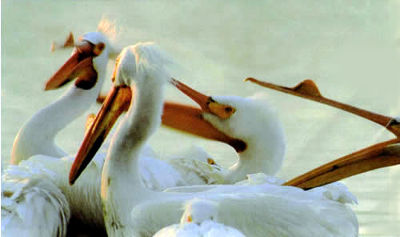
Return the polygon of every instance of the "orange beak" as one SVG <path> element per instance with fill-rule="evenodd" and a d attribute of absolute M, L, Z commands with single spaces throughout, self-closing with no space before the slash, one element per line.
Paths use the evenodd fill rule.
<path fill-rule="evenodd" d="M 100 43 L 96 45 L 86 41 L 82 41 L 79 45 L 76 46 L 76 50 L 72 55 L 56 73 L 46 82 L 45 86 L 45 90 L 57 89 L 68 83 L 70 81 L 76 78 L 78 78 L 76 82 L 76 86 L 83 89 L 89 89 L 93 87 L 97 81 L 97 73 L 93 66 L 93 57 L 97 56 L 101 53 L 104 48 L 104 44 Z"/>
<path fill-rule="evenodd" d="M 236 139 L 231 137 L 217 129 L 210 123 L 202 118 L 204 113 L 201 109 L 186 105 L 179 104 L 171 102 L 166 102 L 164 105 L 164 109 L 162 117 L 162 124 L 171 128 L 175 129 L 208 139 L 223 142 L 232 146 L 237 152 L 241 152 L 245 150 L 247 146 L 245 142 L 239 139 Z"/>
<path fill-rule="evenodd" d="M 113 87 L 107 97 L 104 103 L 93 122 L 91 126 L 86 132 L 85 137 L 77 154 L 74 162 L 70 170 L 69 181 L 71 185 L 75 182 L 82 172 L 93 158 L 118 118 L 129 106 L 132 95 L 131 88 L 126 86 L 120 86 L 118 87 Z"/>
<path fill-rule="evenodd" d="M 307 190 L 330 183 L 338 181 L 351 176 L 367 172 L 376 169 L 400 164 L 400 140 L 398 138 L 379 143 L 350 154 L 325 164 L 293 179 L 286 182 L 282 185 L 295 186 Z"/>
<path fill-rule="evenodd" d="M 245 79 L 245 81 L 249 81 L 258 85 L 275 90 L 285 93 L 297 96 L 324 104 L 343 110 L 361 117 L 381 125 L 398 137 L 400 137 L 400 123 L 396 121 L 393 117 L 386 116 L 350 105 L 325 97 L 321 94 L 319 89 L 315 83 L 311 80 L 305 80 L 297 85 L 293 87 L 287 87 L 278 85 L 271 83 L 258 80 L 250 77 Z"/>

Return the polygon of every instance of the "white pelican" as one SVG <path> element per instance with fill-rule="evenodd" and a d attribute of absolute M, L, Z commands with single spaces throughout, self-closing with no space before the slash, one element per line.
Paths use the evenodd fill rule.
<path fill-rule="evenodd" d="M 151 44 L 146 43 L 128 47 L 122 51 L 117 62 L 114 84 L 102 108 L 98 114 L 91 128 L 87 133 L 70 172 L 70 183 L 73 184 L 88 162 L 85 158 L 103 140 L 105 135 L 122 111 L 119 106 L 124 105 L 127 98 L 134 97 L 128 112 L 120 124 L 112 141 L 104 164 L 102 176 L 101 195 L 108 236 L 150 236 L 163 227 L 178 222 L 182 213 L 180 209 L 183 203 L 195 197 L 218 202 L 218 218 L 221 223 L 235 228 L 249 236 L 357 236 L 358 230 L 357 220 L 351 209 L 341 202 L 337 202 L 312 192 L 307 192 L 297 188 L 272 185 L 263 193 L 259 192 L 248 192 L 244 190 L 240 193 L 224 192 L 222 186 L 218 192 L 178 193 L 157 192 L 145 188 L 141 182 L 139 161 L 140 153 L 149 137 L 160 126 L 163 103 L 164 86 L 170 78 L 164 67 L 166 58 Z"/>
<path fill-rule="evenodd" d="M 239 231 L 231 227 L 218 223 L 218 217 L 217 213 L 218 207 L 218 203 L 214 201 L 206 200 L 196 198 L 189 201 L 184 205 L 184 211 L 181 219 L 180 224 L 176 224 L 171 226 L 165 227 L 156 233 L 153 237 L 181 237 L 185 236 L 200 237 L 204 236 L 215 237 L 223 236 L 238 237 L 244 237 L 244 235 Z"/>
<path fill-rule="evenodd" d="M 256 95 L 245 98 L 237 96 L 207 96 L 199 92 L 176 80 L 172 80 L 176 87 L 196 102 L 203 110 L 198 112 L 203 119 L 225 135 L 234 138 L 227 142 L 237 151 L 238 159 L 236 163 L 224 171 L 223 183 L 231 184 L 245 179 L 247 174 L 258 173 L 264 173 L 270 175 L 275 175 L 281 167 L 285 153 L 286 146 L 284 130 L 281 123 L 276 114 L 262 95 Z M 197 124 L 193 124 L 191 133 L 206 137 L 207 131 L 200 129 L 193 131 Z M 183 113 L 178 113 L 169 116 L 178 120 L 182 117 L 187 118 Z M 163 120 L 163 124 L 168 125 L 166 121 Z"/>
<path fill-rule="evenodd" d="M 75 119 L 85 112 L 95 101 L 102 87 L 106 73 L 106 68 L 109 58 L 116 53 L 104 32 L 91 32 L 84 35 L 70 58 L 47 82 L 45 89 L 48 90 L 57 88 L 78 76 L 78 78 L 75 83 L 63 96 L 53 103 L 35 113 L 29 121 L 27 121 L 19 131 L 14 141 L 11 157 L 11 164 L 17 164 L 21 161 L 29 158 L 34 155 L 40 154 L 58 158 L 68 155 L 61 148 L 56 145 L 54 140 L 57 133 Z"/>
<path fill-rule="evenodd" d="M 43 194 L 57 193 L 51 188 L 58 187 L 68 201 L 71 216 L 87 223 L 99 226 L 105 226 L 102 216 L 100 196 L 100 173 L 103 163 L 101 159 L 100 165 L 94 163 L 90 166 L 89 173 L 76 187 L 69 187 L 66 174 L 72 164 L 73 157 L 65 157 L 66 153 L 53 142 L 57 133 L 69 123 L 87 110 L 95 101 L 104 81 L 106 66 L 109 59 L 115 56 L 116 51 L 107 37 L 106 29 L 108 25 L 101 22 L 99 26 L 99 32 L 91 32 L 83 35 L 71 57 L 47 82 L 45 89 L 54 89 L 77 77 L 75 84 L 60 98 L 55 102 L 37 112 L 20 130 L 15 139 L 12 154 L 12 164 L 18 165 L 9 167 L 2 178 L 2 183 L 6 188 L 2 190 L 3 197 L 11 197 L 24 194 L 19 198 L 35 196 L 35 199 L 31 198 L 12 207 L 16 210 L 29 210 L 34 211 L 31 206 L 36 204 L 30 202 L 39 199 L 49 202 L 48 206 L 57 204 Z M 43 185 L 35 180 L 39 177 L 46 179 L 45 184 L 52 182 L 53 185 Z M 19 188 L 8 188 L 20 182 L 28 182 L 29 186 L 14 186 Z M 27 169 L 31 169 L 32 175 L 18 176 Z M 22 225 L 28 225 L 33 219 L 23 219 L 28 222 Z M 42 225 L 46 225 L 45 221 L 49 219 L 37 219 L 37 221 L 43 220 Z M 7 218 L 7 212 L 2 212 L 2 217 Z M 5 225 L 17 226 L 10 221 Z M 11 208 L 2 205 L 2 210 Z M 53 219 L 59 218 L 58 214 Z M 37 183 L 37 187 L 32 186 Z M 38 189 L 43 191 L 33 191 Z"/>

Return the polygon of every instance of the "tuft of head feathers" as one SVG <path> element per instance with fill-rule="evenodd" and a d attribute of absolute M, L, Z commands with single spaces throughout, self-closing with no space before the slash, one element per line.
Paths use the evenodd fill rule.
<path fill-rule="evenodd" d="M 118 34 L 119 36 L 119 31 L 116 26 L 116 22 L 109 19 L 105 17 L 103 17 L 98 24 L 97 28 L 97 32 L 101 33 L 106 37 L 108 41 L 108 45 L 110 48 L 109 53 L 110 51 L 110 57 L 113 58 L 117 57 L 117 55 L 121 52 L 122 48 L 117 42 Z"/>
<path fill-rule="evenodd" d="M 164 69 L 166 65 L 172 64 L 173 61 L 169 55 L 168 55 L 162 50 L 153 42 L 140 42 L 136 44 L 133 47 L 136 54 L 136 60 L 138 67 L 150 67 L 156 69 Z"/>
<path fill-rule="evenodd" d="M 97 29 L 97 31 L 103 33 L 109 40 L 114 42 L 116 40 L 118 33 L 115 21 L 111 21 L 111 20 L 105 17 L 103 17 L 98 24 Z"/>
<path fill-rule="evenodd" d="M 149 76 L 147 75 L 152 74 L 152 78 L 157 79 L 163 80 L 165 82 L 170 81 L 170 76 L 166 69 L 167 65 L 173 63 L 170 57 L 160 49 L 157 45 L 152 42 L 140 42 L 136 44 L 131 46 L 125 47 L 117 58 L 116 69 L 116 85 L 123 84 L 130 85 L 131 81 L 131 76 L 135 74 L 136 82 L 142 81 L 144 77 Z"/>

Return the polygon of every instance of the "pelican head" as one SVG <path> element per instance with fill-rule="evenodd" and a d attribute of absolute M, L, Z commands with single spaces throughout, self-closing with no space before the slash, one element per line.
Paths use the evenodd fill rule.
<path fill-rule="evenodd" d="M 184 212 L 181 219 L 181 224 L 190 223 L 200 224 L 204 221 L 209 220 L 213 221 L 217 221 L 218 215 L 218 203 L 214 201 L 196 198 L 194 198 L 186 203 L 184 208 Z"/>
<path fill-rule="evenodd" d="M 172 62 L 165 53 L 160 50 L 158 46 L 151 42 L 147 42 L 143 43 L 140 43 L 124 48 L 116 60 L 116 66 L 112 80 L 114 81 L 114 86 L 124 86 L 122 85 L 130 86 L 132 83 L 139 84 L 146 80 L 147 83 L 150 80 L 156 80 L 158 81 L 153 83 L 164 83 L 169 81 L 168 74 L 164 66 Z M 158 75 L 153 77 L 148 77 L 149 72 Z"/>
<path fill-rule="evenodd" d="M 237 96 L 208 96 L 196 91 L 183 83 L 175 80 L 176 87 L 196 102 L 197 102 L 202 109 L 202 118 L 224 134 L 228 134 L 235 141 L 230 145 L 239 153 L 240 158 L 233 168 L 239 172 L 232 172 L 233 177 L 227 177 L 231 182 L 238 181 L 249 173 L 263 172 L 273 176 L 279 170 L 282 164 L 286 148 L 285 134 L 282 125 L 275 112 L 270 106 L 264 95 L 260 94 L 245 98 Z M 245 160 L 252 160 L 252 162 L 247 162 L 245 166 L 239 165 Z"/>
<path fill-rule="evenodd" d="M 108 61 L 116 53 L 114 48 L 106 35 L 101 32 L 89 32 L 80 37 L 71 56 L 64 64 L 46 83 L 45 90 L 57 89 L 68 83 L 76 78 L 75 87 L 86 90 L 93 88 L 97 83 L 99 78 L 102 80 L 100 84 L 103 82 Z"/>

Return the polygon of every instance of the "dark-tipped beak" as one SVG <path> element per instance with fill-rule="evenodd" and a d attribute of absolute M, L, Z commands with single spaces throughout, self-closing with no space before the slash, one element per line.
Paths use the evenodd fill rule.
<path fill-rule="evenodd" d="M 80 175 L 89 163 L 91 161 L 120 115 L 129 107 L 132 95 L 131 88 L 126 86 L 121 86 L 117 87 L 113 87 L 107 97 L 103 105 L 90 128 L 86 131 L 85 137 L 80 148 L 70 171 L 69 180 L 70 184 L 72 185 Z"/>
<path fill-rule="evenodd" d="M 205 120 L 202 115 L 204 113 L 201 109 L 186 105 L 179 104 L 171 102 L 166 102 L 164 105 L 164 109 L 162 117 L 162 124 L 169 127 L 198 136 L 208 139 L 219 141 L 226 143 L 232 146 L 237 152 L 241 152 L 245 150 L 247 146 L 242 140 L 233 138 L 215 128 L 212 124 Z"/>

